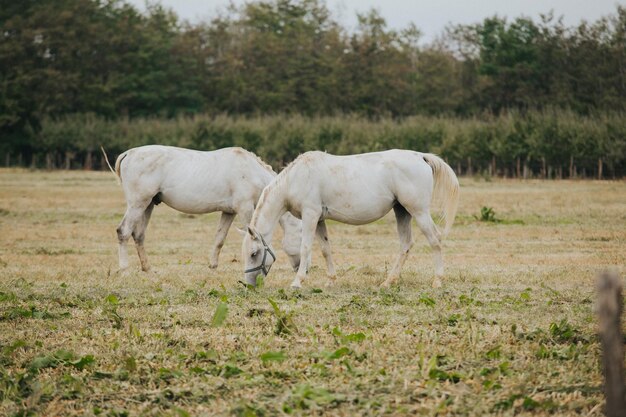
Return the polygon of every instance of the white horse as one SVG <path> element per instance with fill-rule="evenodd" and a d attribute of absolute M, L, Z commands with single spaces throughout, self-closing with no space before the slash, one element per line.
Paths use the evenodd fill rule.
<path fill-rule="evenodd" d="M 272 262 L 265 253 L 271 253 L 270 239 L 279 217 L 287 211 L 302 219 L 302 238 L 300 252 L 301 263 L 291 286 L 299 288 L 306 276 L 310 261 L 313 236 L 318 235 L 331 283 L 335 280 L 335 270 L 331 259 L 325 219 L 330 219 L 349 224 L 358 225 L 369 223 L 381 218 L 393 208 L 396 216 L 401 251 L 393 268 L 382 285 L 386 287 L 392 284 L 399 276 L 402 267 L 414 242 L 411 235 L 411 218 L 414 218 L 433 249 L 435 265 L 434 287 L 440 287 L 443 274 L 443 264 L 441 250 L 442 235 L 431 218 L 430 207 L 435 194 L 441 201 L 443 210 L 442 219 L 445 223 L 443 237 L 447 234 L 452 226 L 458 205 L 459 189 L 458 179 L 451 168 L 440 158 L 432 154 L 403 150 L 388 151 L 347 156 L 336 156 L 317 151 L 302 154 L 273 180 L 263 191 L 243 241 L 242 252 L 245 265 L 244 280 L 254 286 L 259 269 L 266 275 Z"/>
<path fill-rule="evenodd" d="M 238 214 L 244 227 L 249 224 L 256 204 L 262 191 L 277 174 L 253 153 L 237 147 L 205 152 L 166 146 L 150 145 L 131 149 L 121 154 L 116 160 L 115 169 L 109 167 L 119 179 L 123 188 L 127 204 L 126 212 L 117 232 L 119 243 L 119 268 L 124 271 L 129 265 L 127 247 L 128 239 L 133 236 L 143 272 L 150 269 L 144 247 L 145 232 L 154 206 L 162 202 L 179 211 L 190 214 L 199 214 L 222 211 L 210 262 L 210 268 L 217 268 L 219 254 L 234 218 Z M 284 232 L 283 247 L 294 269 L 300 264 L 299 251 L 301 232 L 301 222 L 289 214 L 279 216 Z"/>

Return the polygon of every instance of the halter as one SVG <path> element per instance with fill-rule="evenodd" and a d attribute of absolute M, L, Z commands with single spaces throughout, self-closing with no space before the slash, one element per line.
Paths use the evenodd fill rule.
<path fill-rule="evenodd" d="M 266 242 L 261 234 L 255 232 L 255 235 L 258 236 L 263 244 L 263 257 L 260 265 L 256 267 L 245 270 L 244 273 L 255 272 L 261 270 L 264 276 L 267 276 L 271 267 L 266 267 L 265 262 L 267 258 L 267 254 L 269 253 L 273 259 L 273 263 L 276 259 L 275 255 L 269 246 Z"/>

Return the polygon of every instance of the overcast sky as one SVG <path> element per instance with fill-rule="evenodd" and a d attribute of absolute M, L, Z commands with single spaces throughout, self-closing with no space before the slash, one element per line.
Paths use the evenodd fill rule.
<path fill-rule="evenodd" d="M 400 29 L 412 22 L 424 33 L 424 40 L 430 40 L 440 33 L 448 23 L 475 23 L 495 14 L 510 17 L 526 16 L 536 18 L 541 13 L 546 13 L 553 9 L 556 16 L 563 16 L 566 25 L 574 25 L 583 20 L 593 21 L 601 17 L 615 12 L 618 2 L 613 0 L 449 0 L 325 0 L 333 14 L 344 26 L 350 29 L 356 26 L 356 12 L 363 12 L 373 8 L 378 9 L 390 27 Z M 229 4 L 229 0 L 160 0 L 162 4 L 175 10 L 180 17 L 193 23 L 209 19 L 216 14 L 217 10 L 225 8 Z M 143 9 L 146 0 L 127 0 Z M 234 0 L 234 4 L 243 4 L 246 0 Z"/>

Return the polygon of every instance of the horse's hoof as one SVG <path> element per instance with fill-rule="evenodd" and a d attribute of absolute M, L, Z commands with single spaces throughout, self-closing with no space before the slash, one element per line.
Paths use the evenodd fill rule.
<path fill-rule="evenodd" d="M 218 265 L 217 263 L 215 264 L 210 264 L 209 267 L 211 269 L 217 269 Z"/>
<path fill-rule="evenodd" d="M 438 278 L 433 281 L 432 286 L 434 288 L 440 288 L 442 287 L 442 283 L 440 279 L 439 280 Z"/>
<path fill-rule="evenodd" d="M 389 288 L 396 282 L 397 282 L 399 276 L 395 275 L 390 275 L 392 276 L 388 276 L 386 280 L 379 286 L 382 288 Z"/>
<path fill-rule="evenodd" d="M 326 288 L 330 288 L 334 286 L 336 282 L 336 278 L 334 277 L 329 277 L 329 279 L 325 285 Z"/>
<path fill-rule="evenodd" d="M 130 271 L 129 267 L 124 267 L 126 268 L 121 268 L 114 272 L 114 275 L 122 276 L 125 277 L 129 275 L 130 275 Z"/>

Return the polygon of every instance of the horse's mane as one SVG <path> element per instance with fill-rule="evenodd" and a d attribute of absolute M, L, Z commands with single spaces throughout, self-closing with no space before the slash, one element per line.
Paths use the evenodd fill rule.
<path fill-rule="evenodd" d="M 286 175 L 287 172 L 290 171 L 293 165 L 300 160 L 305 156 L 305 153 L 301 153 L 303 154 L 298 155 L 294 160 L 287 164 L 283 170 L 278 174 L 278 177 L 282 177 L 284 173 Z"/>
<path fill-rule="evenodd" d="M 256 159 L 256 160 L 259 164 L 260 165 L 269 172 L 276 174 L 276 173 L 271 166 L 264 161 L 257 155 L 254 153 L 243 148 L 238 148 L 241 150 Z"/>
<path fill-rule="evenodd" d="M 287 165 L 265 188 L 262 192 L 256 207 L 262 206 L 267 198 L 267 196 L 273 189 L 277 188 L 283 184 L 287 175 L 291 169 L 305 154 L 301 154 L 289 163 Z M 255 210 L 250 224 L 256 224 L 256 219 L 259 212 L 258 210 Z"/>

